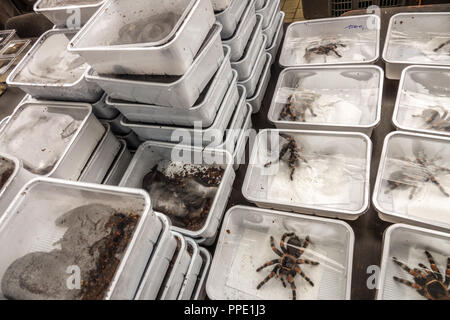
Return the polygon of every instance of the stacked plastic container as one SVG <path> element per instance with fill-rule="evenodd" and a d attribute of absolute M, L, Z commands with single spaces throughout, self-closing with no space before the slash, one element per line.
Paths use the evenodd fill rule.
<path fill-rule="evenodd" d="M 255 6 L 260 5 L 259 1 L 251 0 L 237 1 L 239 0 L 231 0 L 229 6 L 225 9 L 216 13 L 217 20 L 223 27 L 221 35 L 224 44 L 230 47 L 231 51 L 230 55 L 231 65 L 238 75 L 238 84 L 246 88 L 246 101 L 252 106 L 254 114 L 259 111 L 270 77 L 270 67 L 272 60 L 271 55 L 266 52 L 269 48 L 276 33 L 279 22 L 275 17 L 279 11 L 279 2 L 268 0 L 264 7 L 260 10 Z M 278 21 L 267 21 L 273 18 Z M 266 28 L 264 34 L 262 27 Z"/>

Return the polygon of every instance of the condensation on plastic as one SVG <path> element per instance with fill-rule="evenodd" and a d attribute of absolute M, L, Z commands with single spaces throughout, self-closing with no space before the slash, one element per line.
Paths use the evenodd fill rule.
<path fill-rule="evenodd" d="M 446 271 L 447 260 L 450 256 L 450 234 L 425 229 L 403 224 L 396 224 L 387 229 L 384 235 L 383 253 L 381 261 L 381 271 L 379 275 L 379 282 L 376 299 L 379 300 L 426 300 L 426 298 L 420 295 L 416 290 L 405 285 L 397 282 L 392 278 L 395 276 L 405 280 L 414 282 L 413 277 L 405 271 L 393 261 L 394 257 L 411 268 L 417 268 L 422 271 L 425 270 L 417 264 L 421 263 L 431 269 L 430 264 L 425 253 L 426 250 L 432 255 L 436 263 L 436 266 L 444 275 Z"/>
<path fill-rule="evenodd" d="M 282 250 L 286 250 L 297 258 L 311 260 L 319 263 L 319 265 L 309 265 L 302 263 L 298 265 L 300 269 L 314 283 L 314 287 L 307 283 L 298 273 L 294 278 L 297 300 L 320 300 L 324 299 L 339 300 L 350 299 L 350 287 L 352 275 L 352 262 L 354 239 L 353 231 L 349 225 L 340 221 L 241 206 L 237 206 L 230 209 L 226 214 L 213 260 L 206 287 L 209 298 L 215 300 L 291 300 L 293 294 L 285 276 L 286 287 L 282 285 L 281 275 L 276 268 L 277 263 L 270 265 L 258 272 L 257 268 L 275 259 L 281 259 Z M 274 277 L 258 289 L 258 285 L 269 275 L 273 270 L 278 276 Z M 275 253 L 271 246 L 271 236 L 274 241 L 274 246 L 281 254 Z M 310 244 L 305 246 L 305 240 L 309 236 Z M 285 235 L 284 247 L 281 241 Z M 298 250 L 305 250 L 302 254 Z"/>
<path fill-rule="evenodd" d="M 381 68 L 374 66 L 351 67 L 344 66 L 338 67 L 289 68 L 284 70 L 280 76 L 269 113 L 269 120 L 275 123 L 278 127 L 282 127 L 281 122 L 293 122 L 327 125 L 331 128 L 338 130 L 333 126 L 350 126 L 361 127 L 360 131 L 371 131 L 379 122 L 381 118 L 381 105 L 384 74 Z M 353 131 L 358 131 L 356 127 Z"/>
<path fill-rule="evenodd" d="M 387 136 L 384 146 L 373 197 L 373 201 L 383 220 L 394 222 L 407 222 L 421 226 L 425 225 L 443 229 L 450 229 L 450 139 L 434 136 L 409 133 L 396 132 Z"/>
<path fill-rule="evenodd" d="M 353 220 L 366 212 L 369 206 L 369 182 L 370 164 L 372 144 L 366 135 L 355 133 L 344 133 L 316 131 L 276 130 L 264 130 L 257 136 L 250 160 L 249 166 L 242 189 L 245 197 L 259 206 L 281 209 L 288 209 L 295 212 L 321 215 L 329 217 L 338 217 Z M 278 161 L 281 154 L 282 160 Z"/>
<path fill-rule="evenodd" d="M 396 104 L 393 117 L 393 123 L 399 129 L 409 131 L 450 136 L 450 89 L 450 68 L 437 66 L 410 66 L 403 71 L 399 87 Z"/>
<path fill-rule="evenodd" d="M 379 27 L 380 21 L 378 16 L 374 15 L 363 15 L 365 16 L 346 17 L 298 22 L 291 24 L 288 29 L 280 58 L 280 64 L 285 67 L 307 65 L 340 64 L 350 64 L 373 63 L 379 58 L 379 41 L 380 31 Z"/>

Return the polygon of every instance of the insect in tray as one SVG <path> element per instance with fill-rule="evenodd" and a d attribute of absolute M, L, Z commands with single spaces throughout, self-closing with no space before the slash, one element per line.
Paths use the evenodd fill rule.
<path fill-rule="evenodd" d="M 450 173 L 450 169 L 438 166 L 435 163 L 437 159 L 433 159 L 431 160 L 427 159 L 423 151 L 417 154 L 415 160 L 404 159 L 420 169 L 420 172 L 408 172 L 408 170 L 399 170 L 392 173 L 388 180 L 388 190 L 384 193 L 386 194 L 396 189 L 405 189 L 412 188 L 410 193 L 409 200 L 413 199 L 419 188 L 419 184 L 430 182 L 437 186 L 443 195 L 450 198 L 450 195 L 436 178 L 436 174 L 441 172 Z"/>
<path fill-rule="evenodd" d="M 433 50 L 434 52 L 438 52 L 442 50 L 445 47 L 450 45 L 450 40 L 446 40 L 448 41 L 444 42 L 438 46 L 438 47 Z M 449 54 L 450 56 L 450 53 Z"/>
<path fill-rule="evenodd" d="M 289 97 L 288 102 L 281 111 L 280 116 L 280 120 L 284 120 L 289 119 L 287 120 L 295 121 L 299 120 L 302 122 L 306 122 L 306 113 L 308 109 L 314 117 L 317 117 L 317 113 L 316 115 L 313 108 L 313 104 L 316 97 L 314 94 L 310 97 L 303 97 L 302 95 L 303 100 L 296 104 L 296 95 L 294 94 Z M 297 104 L 298 110 L 296 107 Z"/>
<path fill-rule="evenodd" d="M 262 282 L 258 284 L 257 289 L 259 290 L 271 279 L 275 277 L 279 278 L 286 289 L 286 280 L 290 284 L 292 291 L 292 299 L 296 301 L 296 291 L 295 278 L 297 274 L 304 278 L 312 287 L 315 284 L 305 274 L 300 267 L 300 265 L 305 264 L 316 266 L 320 263 L 306 259 L 301 259 L 302 255 L 310 244 L 310 240 L 308 236 L 303 240 L 298 237 L 295 233 L 286 233 L 281 237 L 280 245 L 281 251 L 276 248 L 274 239 L 271 235 L 270 242 L 273 252 L 281 258 L 272 260 L 259 267 L 256 271 L 259 272 L 265 268 L 275 265 L 271 272 Z M 286 238 L 287 239 L 287 245 L 286 246 Z"/>
<path fill-rule="evenodd" d="M 422 118 L 425 122 L 431 129 L 446 132 L 450 132 L 450 120 L 449 111 L 441 107 L 438 108 L 440 108 L 445 112 L 441 115 L 442 114 L 438 111 L 430 108 L 429 109 L 425 109 L 420 115 L 413 115 L 413 117 L 418 117 Z"/>
<path fill-rule="evenodd" d="M 340 48 L 344 48 L 347 47 L 346 45 L 338 42 L 331 42 L 325 45 L 321 45 L 310 48 L 305 49 L 305 54 L 304 56 L 307 61 L 310 61 L 313 54 L 318 55 L 324 55 L 328 56 L 331 54 L 333 54 L 339 58 L 342 58 L 342 54 L 336 49 Z"/>
<path fill-rule="evenodd" d="M 286 134 L 280 134 L 281 137 L 287 140 L 287 141 L 283 146 L 279 154 L 277 162 L 281 160 L 285 156 L 288 151 L 290 152 L 289 160 L 288 161 L 291 171 L 290 178 L 293 182 L 293 176 L 295 172 L 299 159 L 308 164 L 308 162 L 301 154 L 304 148 L 299 148 L 297 143 L 295 139 L 291 136 Z M 271 166 L 274 162 L 268 162 L 265 166 L 266 168 Z"/>
<path fill-rule="evenodd" d="M 416 290 L 421 295 L 429 300 L 450 300 L 450 292 L 449 288 L 450 280 L 450 258 L 447 259 L 447 266 L 445 278 L 437 267 L 436 263 L 432 255 L 427 251 L 425 251 L 431 270 L 423 264 L 419 264 L 420 269 L 418 268 L 412 269 L 394 257 L 393 261 L 403 269 L 414 277 L 414 283 L 410 281 L 394 276 L 394 280 Z"/>

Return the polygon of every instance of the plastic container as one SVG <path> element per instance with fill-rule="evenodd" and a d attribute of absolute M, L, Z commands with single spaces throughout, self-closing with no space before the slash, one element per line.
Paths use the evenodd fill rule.
<path fill-rule="evenodd" d="M 134 188 L 142 188 L 142 178 L 149 173 L 153 167 L 162 161 L 178 161 L 189 164 L 194 160 L 196 164 L 216 163 L 225 169 L 225 171 L 217 191 L 206 221 L 201 229 L 197 231 L 193 231 L 176 227 L 171 227 L 174 231 L 182 233 L 184 235 L 195 239 L 200 238 L 208 238 L 212 237 L 216 234 L 219 223 L 222 217 L 229 197 L 231 192 L 235 176 L 232 166 L 231 154 L 222 150 L 205 150 L 201 148 L 185 146 L 161 142 L 147 141 L 141 145 L 135 154 L 119 186 L 124 186 Z M 175 159 L 172 155 L 177 155 Z"/>
<path fill-rule="evenodd" d="M 249 201 L 261 207 L 349 220 L 356 220 L 369 209 L 370 201 L 369 189 L 370 185 L 370 166 L 372 154 L 372 143 L 367 136 L 359 133 L 348 133 L 317 131 L 282 130 L 262 130 L 256 138 L 250 159 L 242 190 L 244 197 Z M 288 141 L 287 137 L 292 137 L 297 144 L 299 156 L 305 158 L 294 161 L 295 171 L 289 167 L 289 158 L 292 154 L 288 149 L 282 161 L 278 161 L 280 150 L 288 146 Z"/>
<path fill-rule="evenodd" d="M 5 214 L 0 220 L 0 235 L 2 247 L 2 259 L 0 265 L 0 275 L 2 279 L 6 269 L 16 259 L 33 252 L 48 252 L 60 248 L 55 243 L 61 239 L 65 232 L 61 227 L 57 227 L 55 223 L 58 218 L 75 208 L 91 204 L 97 204 L 109 206 L 119 212 L 126 212 L 135 214 L 140 216 L 133 235 L 123 255 L 108 289 L 105 295 L 105 299 L 132 299 L 136 291 L 148 260 L 161 230 L 161 223 L 152 211 L 149 196 L 144 191 L 73 182 L 44 178 L 33 180 L 23 188 Z M 66 277 L 62 275 L 62 280 L 66 283 Z"/>
<path fill-rule="evenodd" d="M 211 30 L 202 48 L 192 64 L 183 76 L 179 77 L 163 77 L 157 76 L 137 77 L 136 79 L 116 77 L 112 75 L 99 75 L 91 68 L 86 77 L 88 81 L 95 82 L 105 90 L 111 98 L 122 100 L 162 106 L 189 109 L 192 107 L 200 96 L 202 92 L 219 68 L 224 58 L 223 49 L 221 43 L 220 34 L 221 26 L 216 23 Z"/>
<path fill-rule="evenodd" d="M 385 140 L 373 196 L 373 203 L 381 219 L 393 223 L 405 223 L 433 229 L 450 230 L 450 162 L 450 138 L 412 133 L 395 132 L 388 135 Z M 443 190 L 441 190 L 432 180 L 440 184 Z"/>
<path fill-rule="evenodd" d="M 262 9 L 264 7 L 265 1 L 266 0 L 256 0 L 255 3 L 255 9 L 258 10 Z"/>
<path fill-rule="evenodd" d="M 10 58 L 6 59 L 0 58 L 0 76 L 2 76 L 7 73 L 11 66 L 15 63 L 16 59 L 14 58 Z"/>
<path fill-rule="evenodd" d="M 374 129 L 381 122 L 381 112 L 384 76 L 383 70 L 377 66 L 330 66 L 323 67 L 287 68 L 281 72 L 276 86 L 275 91 L 268 114 L 268 118 L 278 129 L 323 130 L 360 132 L 371 136 Z M 291 116 L 282 117 L 283 112 L 290 103 L 295 108 L 296 120 Z M 304 123 L 301 118 L 301 112 L 305 106 L 311 106 L 312 110 L 304 110 L 305 114 Z"/>
<path fill-rule="evenodd" d="M 376 15 L 360 15 L 345 17 L 320 19 L 309 21 L 303 21 L 290 24 L 287 30 L 280 58 L 280 65 L 283 67 L 306 66 L 334 65 L 351 64 L 371 64 L 378 60 L 380 53 L 380 18 Z M 335 52 L 332 49 L 328 54 L 317 54 L 313 52 L 320 50 L 321 46 L 333 48 L 334 44 Z"/>
<path fill-rule="evenodd" d="M 185 238 L 188 248 L 188 252 L 191 257 L 191 261 L 182 284 L 177 300 L 191 300 L 191 298 L 203 264 L 203 259 L 200 253 L 200 249 L 194 240 L 189 238 Z"/>
<path fill-rule="evenodd" d="M 66 51 L 65 43 L 61 42 L 57 43 L 56 37 L 63 35 L 67 37 L 73 37 L 77 32 L 77 30 L 58 29 L 52 29 L 42 35 L 10 74 L 7 79 L 7 85 L 17 87 L 29 94 L 34 98 L 39 99 L 85 102 L 96 102 L 101 98 L 103 91 L 97 84 L 86 81 L 85 77 L 90 67 L 86 64 L 82 65 L 78 68 L 85 70 L 79 77 L 71 79 L 59 79 L 58 81 L 48 80 L 53 74 L 48 74 L 49 78 L 38 81 L 31 79 L 23 80 L 18 77 L 28 69 L 31 74 L 31 66 L 40 64 L 41 59 L 52 59 L 48 52 L 53 51 L 62 52 Z M 74 72 L 66 70 L 66 77 Z M 75 60 L 70 63 L 75 63 Z M 38 71 L 43 73 L 43 70 Z"/>
<path fill-rule="evenodd" d="M 255 0 L 249 0 L 246 8 L 244 12 L 237 28 L 233 36 L 228 39 L 223 41 L 223 44 L 229 46 L 231 49 L 231 54 L 230 58 L 231 62 L 239 61 L 242 57 L 244 53 L 247 44 L 251 36 L 251 34 L 256 24 L 256 16 L 254 6 Z"/>
<path fill-rule="evenodd" d="M 411 268 L 415 268 L 420 263 L 424 264 L 427 268 L 431 268 L 426 255 L 424 251 L 428 251 L 436 261 L 436 266 L 445 277 L 447 266 L 447 258 L 450 257 L 450 234 L 430 230 L 402 224 L 398 224 L 392 226 L 387 229 L 384 235 L 383 253 L 381 263 L 381 271 L 379 277 L 379 285 L 376 298 L 378 300 L 427 300 L 422 296 L 416 290 L 393 280 L 394 276 L 414 283 L 413 276 L 409 274 L 393 262 L 394 257 L 407 265 Z M 423 271 L 423 268 L 418 269 Z"/>
<path fill-rule="evenodd" d="M 3 163 L 1 167 L 2 171 L 1 174 L 2 180 L 5 179 L 0 187 L 0 218 L 4 213 L 11 203 L 14 198 L 26 183 L 35 177 L 35 176 L 24 169 L 22 163 L 16 158 L 6 154 L 0 152 L 0 161 Z M 9 177 L 4 177 L 5 173 L 8 169 L 11 170 Z M 9 163 L 9 166 L 5 165 Z"/>
<path fill-rule="evenodd" d="M 112 132 L 116 135 L 126 135 L 130 133 L 132 129 L 123 126 L 121 122 L 125 119 L 123 115 L 124 114 L 119 113 L 115 118 L 110 120 L 102 119 L 100 121 L 101 123 L 106 124 L 111 126 L 111 128 Z"/>
<path fill-rule="evenodd" d="M 350 300 L 354 241 L 354 234 L 352 229 L 348 224 L 341 221 L 241 206 L 237 206 L 230 209 L 225 216 L 219 239 L 206 286 L 208 297 L 213 300 L 293 300 L 292 290 L 286 280 L 287 288 L 283 287 L 279 277 L 275 277 L 258 289 L 258 285 L 274 268 L 275 264 L 260 271 L 256 271 L 258 267 L 272 260 L 281 258 L 271 248 L 270 237 L 274 238 L 275 246 L 278 251 L 283 235 L 293 233 L 302 240 L 309 236 L 311 243 L 299 258 L 319 262 L 319 266 L 300 264 L 299 267 L 314 284 L 314 288 L 309 284 L 298 274 L 293 278 L 296 285 L 296 295 L 299 300 Z M 285 238 L 286 244 L 295 239 L 290 236 Z"/>
<path fill-rule="evenodd" d="M 188 127 L 166 126 L 158 125 L 154 124 L 134 123 L 125 119 L 122 120 L 121 125 L 134 131 L 142 141 L 153 140 L 171 142 L 181 142 L 185 144 L 199 145 L 207 146 L 213 143 L 219 144 L 223 141 L 217 141 L 213 139 L 221 139 L 224 131 L 232 115 L 234 108 L 238 102 L 240 94 L 236 85 L 237 75 L 235 71 L 233 71 L 234 76 L 214 121 L 212 125 L 207 128 L 201 128 L 200 126 L 196 128 Z"/>
<path fill-rule="evenodd" d="M 450 66 L 450 57 L 448 53 L 450 46 L 450 36 L 448 32 L 450 28 L 450 12 L 423 12 L 415 13 L 400 13 L 391 17 L 388 29 L 383 55 L 383 59 L 386 64 L 386 74 L 387 78 L 396 80 L 400 79 L 403 69 L 410 65 L 441 65 Z"/>
<path fill-rule="evenodd" d="M 58 157 L 58 151 L 53 149 L 53 145 L 48 141 L 43 141 L 40 145 L 34 138 L 30 138 L 31 145 L 30 143 L 26 146 L 28 151 L 33 152 L 37 155 L 30 164 L 33 168 L 27 168 L 26 164 L 23 165 L 29 171 L 39 175 L 77 181 L 88 161 L 105 132 L 105 129 L 92 113 L 92 107 L 88 104 L 57 102 L 47 102 L 26 102 L 18 106 L 15 110 L 10 119 L 0 133 L 0 140 L 7 139 L 10 131 L 17 126 L 16 122 L 18 118 L 22 119 L 21 113 L 26 112 L 34 112 L 31 108 L 35 108 L 37 112 L 41 112 L 48 115 L 55 114 L 72 117 L 73 121 L 78 121 L 79 125 L 72 135 L 70 141 L 64 144 L 62 153 Z M 49 165 L 45 167 L 37 162 L 46 161 L 44 156 L 46 152 L 51 152 L 59 158 L 53 164 L 48 161 Z M 13 152 L 6 147 L 9 145 L 0 144 L 0 152 L 9 153 Z M 39 138 L 44 132 L 35 132 L 32 136 Z M 56 139 L 56 136 L 50 136 L 47 131 L 47 138 Z M 50 128 L 57 125 L 54 121 L 51 126 L 45 124 Z M 40 152 L 44 153 L 42 157 L 38 157 Z M 23 156 L 16 156 L 23 161 Z"/>
<path fill-rule="evenodd" d="M 13 40 L 6 44 L 0 51 L 0 58 L 13 58 L 17 57 L 27 48 L 31 41 L 29 40 Z"/>
<path fill-rule="evenodd" d="M 271 77 L 271 73 L 272 57 L 269 53 L 266 53 L 267 56 L 264 68 L 260 79 L 257 85 L 256 93 L 251 97 L 246 100 L 252 107 L 254 113 L 258 113 L 262 105 L 263 100 Z"/>
<path fill-rule="evenodd" d="M 219 12 L 225 10 L 232 4 L 233 0 L 211 0 L 213 8 L 215 12 Z"/>
<path fill-rule="evenodd" d="M 72 4 L 62 5 L 46 5 L 44 0 L 39 0 L 34 5 L 34 12 L 42 14 L 54 24 L 58 27 L 75 27 L 67 24 L 78 22 L 73 20 L 73 16 L 76 11 L 79 16 L 79 25 L 75 26 L 78 27 L 83 26 L 106 1 L 102 0 L 95 1 L 93 0 L 88 3 L 80 5 L 75 3 L 78 1 L 72 1 Z"/>
<path fill-rule="evenodd" d="M 193 126 L 197 123 L 201 122 L 202 127 L 209 127 L 213 122 L 227 90 L 233 78 L 229 60 L 230 50 L 228 47 L 223 47 L 225 53 L 225 57 L 222 62 L 220 67 L 209 84 L 204 90 L 201 97 L 197 101 L 193 107 L 188 109 L 182 108 L 170 108 L 162 106 L 138 104 L 114 99 L 110 97 L 107 98 L 106 103 L 111 106 L 118 109 L 128 120 L 146 123 L 154 123 L 170 125 L 187 126 Z"/>
<path fill-rule="evenodd" d="M 271 54 L 273 58 L 272 60 L 272 64 L 275 62 L 284 34 L 283 24 L 285 16 L 285 12 L 280 12 L 279 15 L 280 15 L 278 27 L 276 34 L 274 38 L 273 42 L 266 51 Z"/>
<path fill-rule="evenodd" d="M 136 134 L 132 131 L 131 132 L 125 135 L 116 135 L 117 138 L 125 140 L 129 149 L 132 150 L 136 150 L 139 146 L 141 143 L 141 142 Z"/>
<path fill-rule="evenodd" d="M 211 255 L 208 250 L 202 247 L 200 247 L 200 254 L 203 260 L 202 269 L 201 268 L 201 273 L 198 278 L 197 281 L 192 297 L 192 300 L 205 300 L 206 294 L 206 281 L 208 276 L 211 263 L 212 259 Z"/>
<path fill-rule="evenodd" d="M 129 163 L 131 162 L 132 156 L 129 150 L 128 150 L 126 141 L 119 139 L 120 147 L 121 145 L 119 152 L 111 166 L 105 178 L 102 183 L 102 184 L 114 186 L 118 186 L 123 175 L 128 167 Z"/>
<path fill-rule="evenodd" d="M 215 14 L 217 22 L 221 24 L 223 28 L 221 32 L 221 39 L 228 39 L 234 34 L 248 2 L 248 0 L 229 0 L 229 5 L 225 6 L 220 6 L 224 8 L 219 12 Z"/>
<path fill-rule="evenodd" d="M 450 67 L 428 66 L 410 66 L 403 70 L 393 116 L 393 123 L 397 129 L 405 131 L 440 135 L 450 137 L 450 116 L 448 116 L 449 109 L 445 107 L 450 106 L 450 93 L 448 89 L 450 86 Z"/>
<path fill-rule="evenodd" d="M 278 25 L 279 13 L 280 11 L 275 7 L 273 11 L 269 14 L 272 16 L 268 17 L 269 21 L 268 25 L 264 28 L 263 26 L 263 34 L 265 34 L 267 38 L 267 48 L 272 43 L 277 30 Z M 269 2 L 271 1 L 274 3 L 278 2 L 278 9 L 280 4 L 279 1 L 269 0 Z M 263 15 L 263 25 L 265 20 L 266 22 L 267 20 Z"/>
<path fill-rule="evenodd" d="M 13 39 L 14 39 L 16 35 L 16 31 L 14 30 L 0 30 L 0 49 L 1 49 L 8 43 Z"/>
<path fill-rule="evenodd" d="M 250 77 L 252 69 L 255 64 L 258 57 L 259 50 L 262 44 L 263 40 L 261 25 L 262 21 L 262 16 L 257 14 L 257 21 L 242 57 L 239 61 L 231 63 L 231 67 L 238 72 L 239 77 L 238 80 L 242 81 Z"/>
<path fill-rule="evenodd" d="M 107 120 L 111 120 L 115 118 L 120 114 L 119 110 L 118 110 L 112 106 L 108 105 L 106 102 L 107 95 L 108 94 L 104 93 L 101 99 L 96 103 L 92 105 L 94 115 L 98 118 L 101 119 Z"/>
<path fill-rule="evenodd" d="M 146 269 L 140 285 L 135 297 L 135 300 L 154 300 L 156 299 L 173 256 L 177 248 L 178 241 L 175 235 L 171 230 L 171 221 L 164 215 L 159 213 L 155 213 L 162 223 L 162 230 L 158 239 L 155 250 L 152 252 L 147 269 Z"/>
<path fill-rule="evenodd" d="M 167 282 L 160 289 L 157 300 L 177 300 L 178 296 L 192 259 L 188 252 L 187 247 L 187 242 L 183 236 L 179 233 L 173 232 L 175 236 L 179 241 L 179 246 L 176 259 L 173 262 L 173 267 L 167 271 L 171 273 L 169 273 L 164 276 L 167 277 Z"/>
<path fill-rule="evenodd" d="M 263 36 L 263 43 L 259 50 L 257 59 L 252 67 L 252 70 L 250 76 L 242 81 L 238 82 L 238 84 L 246 88 L 247 98 L 251 97 L 255 94 L 257 87 L 262 75 L 266 62 L 269 57 L 266 53 L 265 49 L 265 45 L 267 41 L 267 37 Z"/>
<path fill-rule="evenodd" d="M 101 184 L 105 178 L 110 168 L 118 154 L 121 148 L 121 144 L 120 143 L 113 134 L 109 125 L 105 125 L 106 131 L 103 137 L 100 141 L 88 162 L 81 175 L 79 181 L 81 182 L 94 183 Z"/>
<path fill-rule="evenodd" d="M 69 44 L 69 50 L 82 55 L 98 74 L 126 74 L 149 75 L 176 75 L 181 76 L 187 72 L 215 21 L 215 17 L 210 0 L 180 0 L 168 3 L 155 0 L 150 3 L 146 0 L 119 0 L 115 0 L 107 3 L 99 10 L 95 14 Z M 147 43 L 115 45 L 114 40 L 104 39 L 109 36 L 113 37 L 119 33 L 121 29 L 132 23 L 138 24 L 141 19 L 147 18 L 157 11 L 162 14 L 173 13 L 175 7 L 183 11 L 176 22 L 174 27 L 168 35 L 151 43 Z"/>
<path fill-rule="evenodd" d="M 260 14 L 264 17 L 263 18 L 262 28 L 265 29 L 270 25 L 270 22 L 274 14 L 274 12 L 278 11 L 280 7 L 280 0 L 266 0 L 263 7 L 261 9 L 257 10 L 256 9 L 256 13 Z"/>

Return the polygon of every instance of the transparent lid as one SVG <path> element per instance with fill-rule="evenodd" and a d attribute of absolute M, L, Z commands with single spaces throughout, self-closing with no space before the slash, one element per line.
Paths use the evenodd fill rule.
<path fill-rule="evenodd" d="M 293 300 L 292 280 L 289 275 L 279 269 L 282 256 L 288 257 L 283 261 L 293 263 L 294 256 L 296 265 L 292 265 L 296 296 L 297 300 L 346 299 L 350 298 L 350 289 L 354 236 L 350 227 L 346 224 L 338 221 L 241 206 L 233 208 L 226 214 L 207 283 L 208 296 L 212 299 L 246 300 L 250 299 Z M 274 271 L 277 276 L 268 277 Z M 282 277 L 287 286 L 283 287 Z"/>

